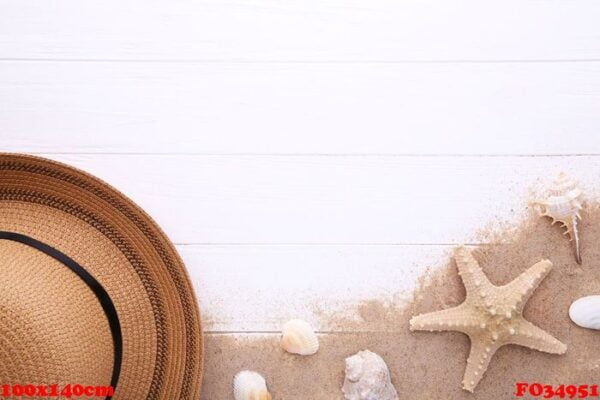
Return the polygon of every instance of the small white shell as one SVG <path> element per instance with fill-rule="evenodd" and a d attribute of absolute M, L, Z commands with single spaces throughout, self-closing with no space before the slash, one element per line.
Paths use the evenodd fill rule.
<path fill-rule="evenodd" d="M 281 347 L 286 351 L 293 354 L 306 355 L 311 355 L 316 353 L 319 348 L 319 343 L 318 338 L 311 326 L 305 321 L 297 319 L 294 319 L 287 322 L 284 326 L 282 332 Z"/>
<path fill-rule="evenodd" d="M 540 215 L 552 218 L 552 224 L 559 222 L 566 229 L 565 234 L 569 235 L 570 240 L 574 241 L 576 261 L 581 264 L 579 232 L 578 225 L 581 218 L 580 213 L 582 206 L 582 192 L 577 183 L 569 178 L 566 174 L 561 173 L 552 189 L 548 191 L 546 198 L 533 202 L 539 207 Z"/>
<path fill-rule="evenodd" d="M 582 297 L 571 304 L 569 311 L 569 316 L 574 323 L 582 327 L 591 329 L 600 330 L 600 295 L 594 295 L 592 296 Z"/>
<path fill-rule="evenodd" d="M 234 377 L 234 400 L 272 400 L 272 395 L 268 392 L 265 379 L 261 375 L 256 372 L 244 370 L 240 372 Z"/>
<path fill-rule="evenodd" d="M 392 385 L 388 368 L 384 360 L 377 354 L 367 350 L 361 351 L 345 360 L 346 364 L 345 379 L 342 389 L 345 400 L 399 400 L 396 388 Z"/>

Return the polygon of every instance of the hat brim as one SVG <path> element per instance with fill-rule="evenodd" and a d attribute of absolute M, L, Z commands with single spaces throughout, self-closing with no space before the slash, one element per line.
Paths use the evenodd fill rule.
<path fill-rule="evenodd" d="M 200 315 L 193 289 L 183 263 L 171 242 L 153 220 L 140 208 L 120 192 L 97 178 L 64 164 L 33 156 L 0 153 L 0 230 L 14 232 L 29 236 L 60 250 L 86 268 L 109 294 L 118 312 L 123 338 L 123 359 L 120 376 L 114 399 L 199 399 L 203 368 L 203 342 Z"/>

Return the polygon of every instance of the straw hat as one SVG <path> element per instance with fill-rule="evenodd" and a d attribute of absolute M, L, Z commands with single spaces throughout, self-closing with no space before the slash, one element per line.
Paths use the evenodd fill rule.
<path fill-rule="evenodd" d="M 0 383 L 12 385 L 62 385 L 115 386 L 113 399 L 131 400 L 148 399 L 199 399 L 202 374 L 203 344 L 199 312 L 193 290 L 183 264 L 174 247 L 153 220 L 129 199 L 97 178 L 57 162 L 35 157 L 0 153 Z"/>

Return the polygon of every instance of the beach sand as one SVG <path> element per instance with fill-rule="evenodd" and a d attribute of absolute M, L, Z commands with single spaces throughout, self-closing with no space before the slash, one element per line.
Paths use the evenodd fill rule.
<path fill-rule="evenodd" d="M 515 399 L 515 382 L 537 382 L 550 385 L 571 384 L 600 384 L 600 366 L 600 332 L 579 328 L 569 320 L 568 311 L 570 304 L 579 297 L 600 293 L 600 208 L 588 206 L 580 225 L 583 265 L 576 264 L 571 243 L 558 225 L 551 226 L 550 221 L 533 215 L 509 231 L 493 232 L 493 244 L 481 246 L 474 250 L 474 255 L 491 281 L 497 285 L 505 284 L 543 258 L 552 260 L 554 267 L 528 302 L 524 311 L 525 318 L 553 335 L 568 346 L 566 355 L 552 355 L 513 345 L 503 347 L 495 355 L 484 377 L 473 394 L 463 391 L 461 383 L 469 350 L 469 338 L 463 334 L 452 332 L 409 332 L 409 320 L 413 315 L 456 306 L 464 300 L 465 292 L 452 259 L 423 277 L 421 286 L 415 290 L 413 301 L 402 307 L 392 307 L 374 300 L 361 303 L 357 310 L 363 320 L 376 320 L 381 329 L 374 332 L 322 334 L 320 351 L 315 355 L 307 357 L 295 356 L 280 350 L 278 334 L 261 334 L 236 337 L 229 335 L 208 335 L 206 339 L 206 363 L 202 398 L 211 400 L 232 399 L 232 381 L 235 374 L 242 369 L 253 369 L 264 375 L 274 400 L 342 400 L 341 389 L 344 377 L 344 359 L 363 349 L 368 349 L 381 355 L 387 363 L 400 399 Z M 334 315 L 328 325 L 344 326 L 351 332 L 361 322 L 336 321 Z M 403 269 L 399 264 L 398 273 Z"/>

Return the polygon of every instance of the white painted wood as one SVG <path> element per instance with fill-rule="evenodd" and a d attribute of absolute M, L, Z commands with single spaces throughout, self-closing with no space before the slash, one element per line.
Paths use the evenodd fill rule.
<path fill-rule="evenodd" d="M 455 244 L 487 241 L 475 232 L 495 220 L 516 220 L 526 210 L 530 188 L 564 170 L 583 181 L 588 192 L 598 192 L 600 181 L 600 23 L 600 3 L 593 0 L 530 1 L 343 0 L 204 0 L 89 2 L 66 0 L 60 2 L 0 0 L 0 149 L 33 152 L 73 164 L 103 178 L 134 199 L 153 216 L 176 243 L 188 267 L 204 313 L 207 330 L 218 333 L 277 331 L 288 317 L 308 318 L 320 331 L 345 330 L 327 324 L 327 314 L 350 312 L 361 300 L 384 299 L 396 304 L 405 298 L 426 268 L 441 265 Z M 526 155 L 487 157 L 477 155 Z M 366 323 L 359 330 L 374 329 Z"/>
<path fill-rule="evenodd" d="M 600 58 L 599 32 L 600 4 L 594 0 L 571 1 L 567 0 L 545 1 L 519 0 L 492 1 L 472 0 L 449 1 L 423 0 L 325 0 L 238 0 L 234 1 L 206 0 L 145 1 L 133 0 L 94 2 L 75 0 L 52 2 L 41 0 L 1 0 L 0 5 L 0 58 L 80 59 L 193 60 L 289 61 L 382 61 L 431 60 L 500 60 L 581 59 Z"/>
<path fill-rule="evenodd" d="M 3 150 L 32 152 L 139 153 L 190 153 L 213 154 L 233 153 L 430 154 L 600 154 L 600 63 L 431 64 L 237 64 L 0 62 L 0 139 Z"/>
<path fill-rule="evenodd" d="M 476 232 L 495 220 L 513 220 L 524 214 L 531 198 L 530 189 L 544 179 L 553 180 L 562 170 L 583 181 L 589 194 L 600 186 L 600 156 L 564 157 L 497 157 L 299 156 L 85 155 L 52 155 L 51 157 L 84 169 L 111 183 L 145 208 L 161 225 L 176 243 L 310 244 L 344 243 L 403 244 L 440 244 L 469 243 L 481 241 Z"/>
<path fill-rule="evenodd" d="M 346 331 L 344 327 L 330 325 L 331 316 L 336 315 L 336 320 L 343 316 L 358 322 L 352 329 L 361 331 L 382 330 L 381 326 L 363 321 L 358 317 L 356 308 L 362 301 L 378 299 L 388 302 L 392 305 L 400 305 L 409 297 L 419 278 L 427 268 L 441 266 L 451 254 L 451 248 L 447 246 L 395 246 L 377 245 L 355 246 L 340 245 L 308 246 L 303 245 L 261 246 L 212 245 L 208 246 L 177 246 L 186 263 L 204 314 L 205 330 L 216 332 L 245 331 L 252 332 L 279 331 L 284 323 L 291 318 L 301 318 L 307 320 L 319 331 Z M 407 327 L 389 327 L 391 331 Z"/>

